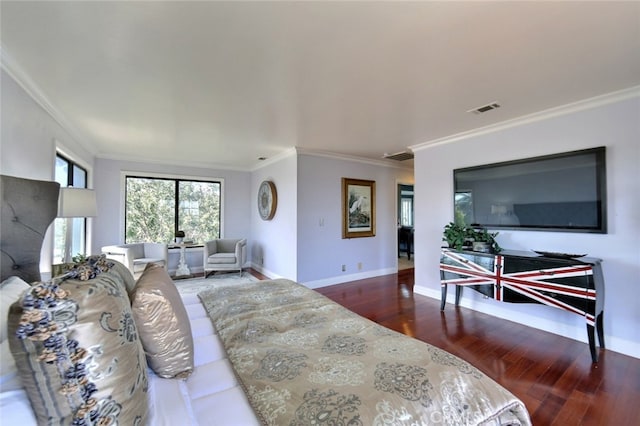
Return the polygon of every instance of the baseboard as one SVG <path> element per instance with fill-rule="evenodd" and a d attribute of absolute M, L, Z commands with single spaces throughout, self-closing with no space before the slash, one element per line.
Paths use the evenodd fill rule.
<path fill-rule="evenodd" d="M 493 305 L 484 304 L 480 302 L 467 299 L 463 297 L 460 302 L 460 306 L 474 310 L 489 315 L 524 325 L 547 332 L 569 338 L 580 342 L 587 343 L 587 339 L 585 327 L 575 327 L 565 324 L 559 328 L 557 324 L 549 320 L 530 315 L 522 310 L 517 311 L 517 317 L 514 317 L 513 310 L 503 309 Z M 605 335 L 606 350 L 609 350 L 640 359 L 640 343 Z M 441 301 L 441 291 L 414 285 L 414 293 L 435 299 Z M 448 293 L 446 309 L 454 304 L 455 296 Z"/>
<path fill-rule="evenodd" d="M 270 279 L 274 279 L 285 278 L 265 268 L 261 265 L 259 265 L 255 263 L 251 263 L 249 267 L 261 274 L 269 278 Z"/>
<path fill-rule="evenodd" d="M 347 282 L 370 278 L 396 273 L 397 272 L 396 268 L 388 268 L 362 272 L 354 274 L 345 275 L 330 277 L 325 279 L 303 282 L 300 283 L 309 288 L 314 289 Z"/>

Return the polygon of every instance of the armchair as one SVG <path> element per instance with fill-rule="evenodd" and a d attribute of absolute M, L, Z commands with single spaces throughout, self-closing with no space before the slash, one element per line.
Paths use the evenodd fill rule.
<path fill-rule="evenodd" d="M 102 247 L 102 251 L 108 258 L 116 260 L 124 264 L 131 272 L 136 280 L 139 277 L 149 263 L 154 263 L 161 264 L 167 271 L 168 263 L 168 246 L 164 243 L 129 243 L 131 244 L 113 245 Z"/>
<path fill-rule="evenodd" d="M 206 278 L 209 272 L 221 271 L 238 270 L 242 277 L 242 269 L 247 257 L 246 248 L 247 243 L 246 239 L 216 239 L 204 243 L 204 273 Z"/>

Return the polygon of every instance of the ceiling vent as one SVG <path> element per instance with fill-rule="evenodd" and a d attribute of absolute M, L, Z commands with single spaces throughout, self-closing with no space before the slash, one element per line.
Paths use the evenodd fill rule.
<path fill-rule="evenodd" d="M 384 158 L 399 161 L 403 161 L 407 160 L 412 159 L 414 158 L 414 154 L 412 152 L 408 151 L 397 152 L 399 153 L 389 154 L 384 153 Z"/>
<path fill-rule="evenodd" d="M 496 102 L 492 102 L 492 103 L 473 109 L 466 111 L 468 112 L 476 114 L 481 114 L 490 111 L 494 109 L 500 108 L 500 105 Z"/>

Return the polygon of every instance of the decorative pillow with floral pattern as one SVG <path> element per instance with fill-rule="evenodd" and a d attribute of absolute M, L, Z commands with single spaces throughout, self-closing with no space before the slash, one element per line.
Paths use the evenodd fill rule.
<path fill-rule="evenodd" d="M 92 255 L 77 263 L 69 264 L 68 268 L 63 275 L 55 277 L 56 280 L 64 280 L 72 278 L 84 281 L 94 278 L 101 273 L 108 271 L 114 266 L 114 262 L 110 260 L 107 260 L 106 255 L 101 254 L 99 255 Z"/>
<path fill-rule="evenodd" d="M 107 260 L 97 257 L 51 281 L 35 283 L 25 295 L 11 306 L 9 317 L 9 341 L 18 371 L 39 424 L 72 425 L 145 425 L 148 417 L 148 388 L 147 365 L 131 310 L 123 278 L 117 271 L 111 270 Z"/>

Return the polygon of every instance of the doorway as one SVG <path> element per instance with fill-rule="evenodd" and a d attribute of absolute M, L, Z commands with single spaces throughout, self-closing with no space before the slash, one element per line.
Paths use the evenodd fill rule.
<path fill-rule="evenodd" d="M 414 267 L 414 188 L 413 184 L 409 184 L 399 183 L 397 189 L 397 221 L 398 235 L 397 239 L 398 257 L 398 270 L 408 269 Z"/>

